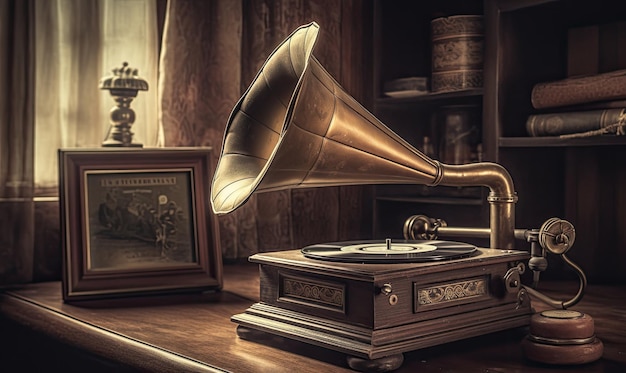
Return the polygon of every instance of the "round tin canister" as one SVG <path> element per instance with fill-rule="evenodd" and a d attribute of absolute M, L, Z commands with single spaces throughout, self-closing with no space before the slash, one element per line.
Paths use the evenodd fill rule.
<path fill-rule="evenodd" d="M 431 92 L 442 92 L 478 88 L 483 86 L 483 60 L 484 30 L 483 17 L 479 15 L 459 15 L 439 18 L 431 20 L 432 54 Z"/>

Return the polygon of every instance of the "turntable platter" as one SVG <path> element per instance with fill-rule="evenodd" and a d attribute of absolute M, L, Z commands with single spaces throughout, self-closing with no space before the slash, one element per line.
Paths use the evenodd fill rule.
<path fill-rule="evenodd" d="M 384 241 L 379 240 L 363 241 L 350 241 L 316 244 L 305 247 L 301 251 L 305 257 L 313 259 L 350 263 L 396 263 L 429 262 L 454 259 L 471 256 L 478 250 L 475 246 L 460 242 L 431 240 L 406 240 L 392 241 L 388 239 Z"/>

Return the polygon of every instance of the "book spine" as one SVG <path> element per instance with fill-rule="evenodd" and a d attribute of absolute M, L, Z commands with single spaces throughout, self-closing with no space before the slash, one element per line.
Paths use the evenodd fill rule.
<path fill-rule="evenodd" d="M 608 73 L 600 74 L 590 76 L 564 79 L 558 81 L 538 83 L 534 85 L 531 94 L 531 101 L 534 108 L 539 109 L 549 108 L 603 101 L 622 99 L 626 98 L 626 70 L 619 70 Z"/>
<path fill-rule="evenodd" d="M 534 137 L 541 136 L 556 136 L 600 130 L 615 124 L 624 119 L 626 109 L 622 108 L 618 109 L 596 110 L 579 112 L 559 113 L 530 115 L 527 120 L 526 124 L 526 128 L 529 135 Z"/>

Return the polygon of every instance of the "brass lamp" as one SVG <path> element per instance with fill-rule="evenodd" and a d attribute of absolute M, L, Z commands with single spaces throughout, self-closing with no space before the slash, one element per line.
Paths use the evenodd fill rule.
<path fill-rule="evenodd" d="M 139 90 L 148 91 L 148 83 L 143 79 L 138 76 L 138 70 L 130 68 L 127 62 L 123 62 L 122 67 L 112 69 L 113 75 L 108 77 L 103 78 L 100 82 L 100 89 L 104 89 L 109 90 L 117 105 L 110 110 L 110 122 L 111 126 L 102 145 L 104 147 L 142 147 L 142 144 L 133 142 L 133 134 L 130 130 L 135 120 L 135 112 L 130 108 L 130 104 L 137 95 Z"/>

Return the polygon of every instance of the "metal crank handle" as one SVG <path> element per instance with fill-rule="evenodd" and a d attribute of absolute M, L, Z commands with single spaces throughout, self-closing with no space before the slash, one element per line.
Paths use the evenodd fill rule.
<path fill-rule="evenodd" d="M 530 286 L 521 285 L 530 295 L 555 308 L 564 309 L 570 308 L 576 304 L 582 299 L 587 283 L 586 275 L 581 268 L 568 258 L 565 254 L 573 245 L 575 238 L 575 230 L 572 224 L 568 221 L 557 218 L 551 218 L 546 221 L 539 230 L 538 235 L 538 241 L 541 247 L 550 253 L 558 255 L 576 272 L 579 278 L 579 288 L 577 293 L 572 299 L 565 301 L 556 300 L 538 291 Z M 516 291 L 518 287 L 512 284 L 519 284 L 520 274 L 524 272 L 524 268 L 519 266 L 510 269 L 505 276 L 505 284 L 508 291 Z"/>
<path fill-rule="evenodd" d="M 579 288 L 577 293 L 572 299 L 559 303 L 561 308 L 565 309 L 571 307 L 576 304 L 582 299 L 587 283 L 587 279 L 585 274 L 581 268 L 572 261 L 565 255 L 573 246 L 575 239 L 575 228 L 571 223 L 565 220 L 557 218 L 552 218 L 543 223 L 539 231 L 538 241 L 542 248 L 549 252 L 560 256 L 577 274 L 579 278 Z"/>

